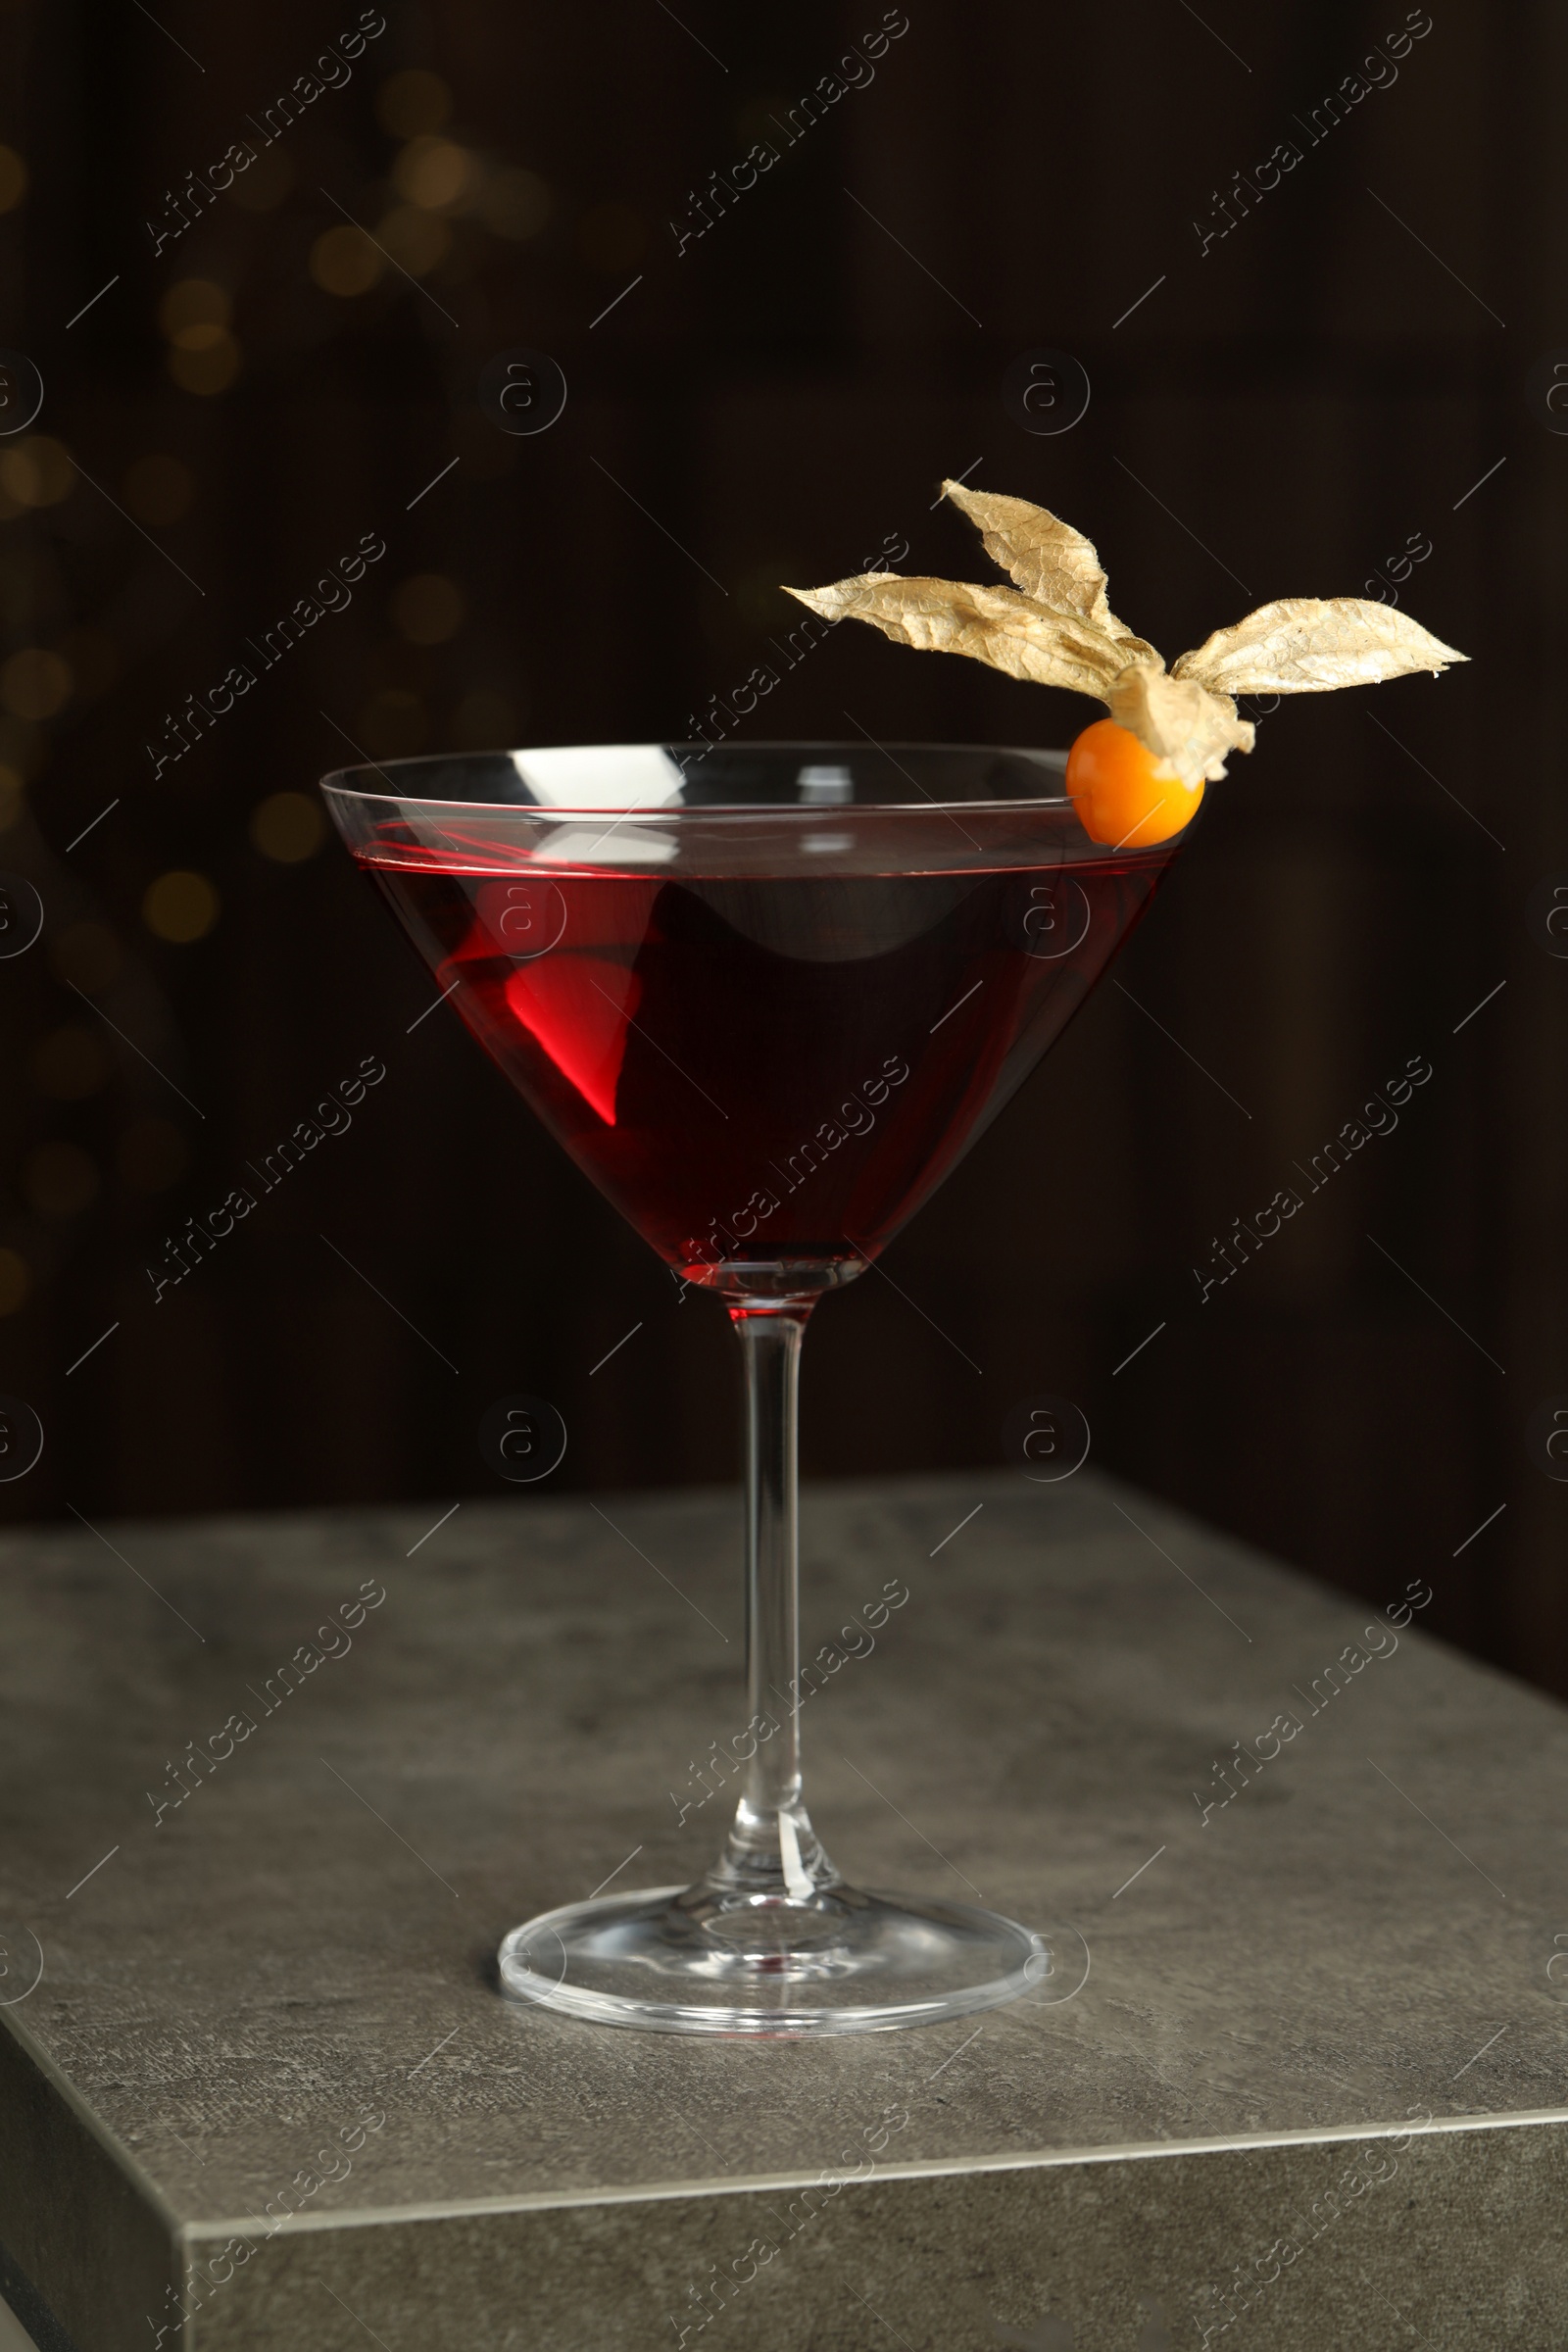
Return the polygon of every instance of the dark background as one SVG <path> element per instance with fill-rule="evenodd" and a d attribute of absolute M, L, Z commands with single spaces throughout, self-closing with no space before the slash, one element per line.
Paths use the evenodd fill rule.
<path fill-rule="evenodd" d="M 486 1405 L 518 1388 L 554 1398 L 571 1433 L 553 1490 L 719 1479 L 737 1466 L 732 1343 L 712 1302 L 689 1298 L 559 1153 L 445 1011 L 417 1024 L 432 983 L 299 796 L 340 760 L 465 744 L 680 737 L 798 615 L 775 584 L 835 579 L 898 532 L 914 569 L 989 577 L 966 525 L 935 497 L 945 472 L 1048 503 L 1097 539 L 1118 611 L 1170 657 L 1273 595 L 1360 593 L 1413 536 L 1432 545 L 1401 596 L 1472 667 L 1287 706 L 1217 788 L 1149 924 L 1048 1064 L 873 1275 L 819 1316 L 807 1357 L 804 1460 L 816 1475 L 998 1464 L 1008 1407 L 1044 1388 L 1084 1405 L 1100 1460 L 1380 1602 L 1427 1577 L 1440 1631 L 1568 1690 L 1561 1553 L 1568 1495 L 1530 1453 L 1530 1415 L 1563 1389 L 1566 966 L 1544 951 L 1531 893 L 1568 859 L 1561 764 L 1567 457 L 1532 369 L 1568 339 L 1561 242 L 1564 18 L 1543 0 L 1491 16 L 1433 0 L 1431 30 L 1315 144 L 1302 122 L 1407 15 L 1401 6 L 907 4 L 908 28 L 762 180 L 679 254 L 670 221 L 883 16 L 876 0 L 844 8 L 404 6 L 240 182 L 156 256 L 147 224 L 357 18 L 355 6 L 0 5 L 0 134 L 28 176 L 0 157 L 0 340 L 42 370 L 42 415 L 0 444 L 0 866 L 42 894 L 42 939 L 0 966 L 0 1388 L 42 1416 L 44 1456 L 0 1495 L 10 1517 L 179 1512 L 494 1491 L 474 1441 Z M 1092 707 L 845 628 L 810 655 L 750 724 L 769 735 L 843 734 L 1066 743 Z M 194 1277 L 155 1304 L 147 1267 L 367 1054 L 388 1077 Z M 1415 1054 L 1434 1066 L 1417 1099 L 1233 1283 L 1200 1305 L 1192 1270 Z M 167 722 L 367 532 L 388 546 L 354 593 L 188 753 L 153 775 Z M 517 344 L 553 354 L 570 386 L 564 416 L 536 438 L 502 434 L 475 397 L 485 363 Z M 1001 398 L 1008 365 L 1042 345 L 1078 358 L 1093 399 L 1071 431 L 1029 433 Z M 1220 194 L 1289 138 L 1303 160 L 1221 235 Z"/>

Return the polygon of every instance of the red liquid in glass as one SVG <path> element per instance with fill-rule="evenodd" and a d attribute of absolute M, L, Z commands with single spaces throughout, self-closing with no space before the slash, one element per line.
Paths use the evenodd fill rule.
<path fill-rule="evenodd" d="M 656 872 L 485 871 L 452 852 L 404 847 L 362 856 L 466 1023 L 585 1172 L 665 1260 L 698 1281 L 718 1261 L 837 1260 L 874 1256 L 924 1200 L 1065 1026 L 1144 909 L 1175 848 L 1062 864 L 1042 832 L 1043 862 L 1031 868 L 857 875 L 661 876 Z"/>

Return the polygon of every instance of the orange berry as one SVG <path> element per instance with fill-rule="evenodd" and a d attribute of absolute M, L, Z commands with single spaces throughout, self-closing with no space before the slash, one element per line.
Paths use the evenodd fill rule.
<path fill-rule="evenodd" d="M 1155 774 L 1155 757 L 1132 732 L 1108 717 L 1090 724 L 1070 746 L 1065 781 L 1081 823 L 1093 842 L 1114 847 L 1146 847 L 1166 839 L 1182 830 L 1193 819 L 1203 794 L 1202 780 L 1190 790 L 1181 780 Z"/>

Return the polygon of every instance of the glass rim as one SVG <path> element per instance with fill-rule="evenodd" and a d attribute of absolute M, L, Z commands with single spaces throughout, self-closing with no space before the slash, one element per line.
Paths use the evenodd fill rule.
<path fill-rule="evenodd" d="M 692 754 L 695 768 L 718 746 L 699 742 L 652 741 L 532 746 L 410 755 L 382 763 L 368 760 L 324 772 L 318 780 L 320 791 L 353 803 L 419 804 L 433 810 L 510 813 L 535 820 L 613 816 L 618 821 L 635 816 L 657 821 L 805 820 L 819 825 L 828 815 L 837 821 L 853 816 L 1066 809 L 1074 806 L 1067 792 L 993 799 L 947 800 L 933 794 L 915 800 L 820 805 L 735 801 L 684 806 L 646 799 L 629 801 L 625 805 L 510 802 L 426 793 L 402 787 L 398 771 L 445 769 L 493 760 L 526 759 L 536 752 L 661 751 L 667 753 L 684 768 L 683 755 Z M 743 739 L 722 747 L 733 754 L 937 754 L 1018 759 L 1039 762 L 1064 777 L 1068 748 L 936 740 L 854 743 L 842 738 Z M 379 787 L 360 780 L 380 777 Z"/>

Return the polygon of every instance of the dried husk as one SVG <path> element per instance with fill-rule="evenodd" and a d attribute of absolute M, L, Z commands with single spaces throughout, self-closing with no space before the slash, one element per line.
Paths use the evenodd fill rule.
<path fill-rule="evenodd" d="M 1438 675 L 1448 663 L 1468 660 L 1394 608 L 1370 600 L 1286 598 L 1265 605 L 1233 626 L 1215 632 L 1199 648 L 1178 658 L 1171 674 L 1194 679 L 1215 691 L 1233 694 L 1277 694 L 1332 690 L 1426 670 Z"/>
<path fill-rule="evenodd" d="M 897 642 L 919 649 L 967 655 L 1020 679 L 1067 688 L 1102 699 L 1124 665 L 1123 651 L 1092 622 L 1073 612 L 1050 612 L 1014 590 L 887 572 L 859 574 L 821 589 L 785 591 L 829 620 L 852 617 L 869 622 Z"/>
<path fill-rule="evenodd" d="M 1196 681 L 1167 675 L 1161 666 L 1142 662 L 1129 665 L 1104 696 L 1112 718 L 1135 734 L 1155 757 L 1157 773 L 1177 777 L 1192 791 L 1201 782 L 1218 780 L 1225 775 L 1225 757 L 1230 751 L 1250 752 L 1256 734 L 1251 722 L 1241 719 L 1230 697 L 1214 695 Z"/>
<path fill-rule="evenodd" d="M 1091 541 L 1044 509 L 1016 497 L 968 489 L 955 480 L 945 480 L 942 491 L 980 530 L 985 551 L 1034 603 L 1058 612 L 1076 612 L 1124 648 L 1127 660 L 1157 659 L 1153 648 L 1135 636 L 1109 610 L 1106 577 Z"/>
<path fill-rule="evenodd" d="M 1252 750 L 1255 728 L 1238 715 L 1234 695 L 1324 691 L 1381 680 L 1467 660 L 1394 608 L 1357 598 L 1275 600 L 1180 658 L 1167 675 L 1160 654 L 1119 622 L 1108 606 L 1106 577 L 1092 542 L 1047 511 L 1019 498 L 972 490 L 949 479 L 943 491 L 979 527 L 986 552 L 1017 584 L 1008 589 L 884 572 L 864 573 L 816 590 L 785 591 L 827 619 L 863 619 L 900 644 L 968 656 L 1019 679 L 1068 688 L 1099 700 L 1153 756 L 1158 775 L 1179 778 L 1192 791 L 1225 776 L 1227 754 Z"/>

